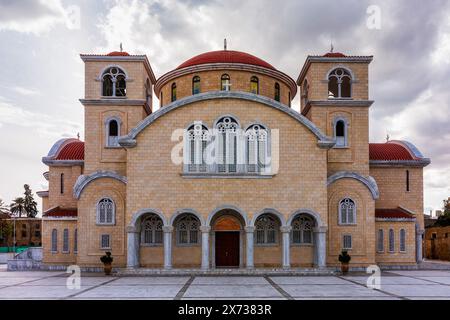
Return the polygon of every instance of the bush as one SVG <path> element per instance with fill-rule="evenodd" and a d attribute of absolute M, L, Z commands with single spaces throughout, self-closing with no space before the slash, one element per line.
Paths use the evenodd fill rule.
<path fill-rule="evenodd" d="M 101 262 L 105 264 L 109 264 L 113 262 L 113 257 L 111 256 L 111 252 L 106 252 L 106 255 L 105 255 L 101 257 L 100 258 Z"/>
<path fill-rule="evenodd" d="M 347 250 L 342 250 L 342 252 L 339 256 L 339 261 L 342 263 L 349 263 L 351 259 L 351 256 L 349 255 Z"/>

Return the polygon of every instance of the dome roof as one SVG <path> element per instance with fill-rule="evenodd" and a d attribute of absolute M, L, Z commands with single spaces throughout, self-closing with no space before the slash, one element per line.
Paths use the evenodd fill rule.
<path fill-rule="evenodd" d="M 346 55 L 342 53 L 338 52 L 329 52 L 325 54 L 322 56 L 327 57 L 337 58 L 342 57 L 346 57 Z"/>
<path fill-rule="evenodd" d="M 114 51 L 109 53 L 108 52 L 107 56 L 130 56 L 130 54 L 126 52 L 118 51 Z"/>
<path fill-rule="evenodd" d="M 274 70 L 276 70 L 273 66 L 261 59 L 250 54 L 238 51 L 226 50 L 221 50 L 219 51 L 214 51 L 208 52 L 195 56 L 178 66 L 177 69 L 180 69 L 197 65 L 215 63 L 227 63 L 246 64 L 258 66 Z"/>

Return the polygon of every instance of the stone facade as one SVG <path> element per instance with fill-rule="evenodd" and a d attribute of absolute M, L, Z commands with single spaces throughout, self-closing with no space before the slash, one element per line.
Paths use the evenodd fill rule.
<path fill-rule="evenodd" d="M 434 259 L 445 260 L 450 261 L 450 225 L 445 227 L 432 227 L 426 228 L 425 232 L 424 247 L 424 254 L 427 259 Z"/>
<path fill-rule="evenodd" d="M 85 65 L 85 98 L 80 100 L 85 108 L 85 135 L 83 166 L 71 166 L 61 160 L 50 162 L 48 199 L 45 207 L 77 208 L 77 214 L 70 217 L 50 217 L 44 220 L 43 265 L 61 265 L 76 264 L 88 268 L 101 267 L 99 256 L 111 250 L 116 267 L 179 268 L 200 268 L 204 270 L 226 265 L 228 253 L 234 260 L 229 265 L 244 268 L 321 268 L 337 266 L 339 253 L 347 244 L 354 268 L 376 264 L 408 265 L 417 263 L 416 226 L 423 227 L 423 180 L 421 167 L 408 168 L 411 172 L 411 189 L 405 195 L 402 175 L 406 167 L 392 166 L 372 167 L 369 158 L 368 111 L 372 101 L 368 100 L 368 66 L 372 57 L 324 58 L 308 57 L 298 81 L 301 88 L 308 81 L 308 94 L 302 89 L 302 115 L 291 109 L 289 104 L 296 92 L 295 82 L 281 72 L 256 66 L 225 65 L 218 61 L 201 66 L 171 71 L 156 82 L 146 57 L 121 54 L 117 56 L 82 55 Z M 270 172 L 254 174 L 239 171 L 226 174 L 220 172 L 191 174 L 177 158 L 184 159 L 182 137 L 173 133 L 185 130 L 197 121 L 210 130 L 222 117 L 231 117 L 242 130 L 256 123 L 270 131 L 269 145 L 271 160 Z M 344 67 L 352 76 L 352 99 L 328 99 L 327 75 L 330 70 Z M 105 97 L 102 92 L 102 72 L 112 65 L 126 72 L 126 97 Z M 398 233 L 406 229 L 406 252 L 377 252 L 377 230 L 392 228 Z M 387 209 L 401 207 L 412 212 L 411 221 L 377 220 L 376 208 Z M 346 119 L 346 147 L 334 147 L 336 119 Z M 109 119 L 118 119 L 119 144 L 107 147 Z M 156 96 L 163 95 L 162 107 L 153 114 L 149 104 L 148 84 L 155 85 Z M 342 222 L 342 204 L 344 199 L 351 201 L 354 221 Z M 231 91 L 220 91 L 220 76 L 226 72 L 231 78 Z M 60 251 L 63 230 L 68 228 L 71 251 Z M 250 93 L 250 77 L 257 75 L 259 82 L 259 94 Z M 192 95 L 192 78 L 200 75 L 201 83 L 200 93 Z M 52 252 L 52 229 L 58 232 L 58 250 Z M 280 102 L 274 100 L 274 83 L 280 83 Z M 174 82 L 177 88 L 177 101 L 171 101 L 171 87 Z M 65 180 L 64 194 L 60 192 L 60 177 L 63 172 Z M 73 252 L 75 228 L 77 231 L 77 252 Z M 245 158 L 245 147 L 235 156 Z"/>

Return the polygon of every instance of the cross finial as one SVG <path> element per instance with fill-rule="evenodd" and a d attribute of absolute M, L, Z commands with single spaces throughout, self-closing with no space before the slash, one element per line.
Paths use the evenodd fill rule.
<path fill-rule="evenodd" d="M 78 140 L 80 140 L 80 133 L 78 131 L 77 136 Z"/>
<path fill-rule="evenodd" d="M 120 45 L 120 52 L 123 52 L 123 47 L 121 42 Z"/>
<path fill-rule="evenodd" d="M 386 137 L 386 142 L 389 142 L 390 138 L 389 134 L 387 134 Z"/>
<path fill-rule="evenodd" d="M 332 54 L 334 49 L 333 43 L 331 40 L 330 51 Z"/>
<path fill-rule="evenodd" d="M 224 38 L 224 50 L 227 50 L 227 40 L 228 39 Z"/>

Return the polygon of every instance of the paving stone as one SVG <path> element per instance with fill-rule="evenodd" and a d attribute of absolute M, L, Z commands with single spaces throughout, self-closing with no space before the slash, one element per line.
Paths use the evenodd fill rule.
<path fill-rule="evenodd" d="M 184 285 L 189 279 L 189 277 L 161 277 L 156 276 L 152 277 L 126 277 L 120 278 L 106 285 L 112 286 L 127 285 L 178 285 L 176 284 Z"/>
<path fill-rule="evenodd" d="M 436 284 L 436 285 L 430 284 L 432 285 L 417 285 L 413 286 L 409 285 L 383 285 L 382 290 L 399 296 L 408 297 L 415 297 L 413 296 L 422 297 L 450 297 L 450 286 Z"/>
<path fill-rule="evenodd" d="M 340 284 L 344 285 L 347 284 L 352 284 L 345 280 L 336 277 L 328 276 L 314 276 L 310 277 L 304 276 L 298 277 L 272 276 L 271 279 L 277 284 L 290 284 L 301 285 L 320 284 L 329 285 Z"/>
<path fill-rule="evenodd" d="M 145 285 L 146 286 L 138 285 L 125 285 L 121 286 L 101 286 L 80 294 L 75 297 L 80 298 L 112 298 L 110 297 L 119 298 L 174 298 L 183 286 L 181 285 L 151 285 L 153 286 Z"/>
<path fill-rule="evenodd" d="M 426 285 L 431 283 L 424 280 L 401 276 L 381 276 L 381 285 L 389 284 L 410 285 Z M 366 285 L 368 277 L 369 276 L 346 276 L 345 279 L 346 279 L 360 283 L 364 285 Z"/>
<path fill-rule="evenodd" d="M 213 285 L 259 285 L 257 284 L 264 285 L 268 285 L 267 280 L 262 277 L 244 277 L 246 276 L 238 277 L 228 277 L 196 277 L 192 283 L 192 285 L 198 285 L 202 284 Z"/>
<path fill-rule="evenodd" d="M 184 297 L 211 298 L 240 298 L 247 297 L 251 298 L 276 297 L 282 297 L 282 295 L 274 288 L 270 285 L 226 285 L 222 286 L 218 285 L 191 285 L 188 289 L 184 295 Z"/>
<path fill-rule="evenodd" d="M 52 286 L 66 286 L 68 278 L 66 277 L 54 277 L 50 278 L 42 279 L 35 281 L 21 284 L 21 285 L 26 286 L 45 286 L 43 285 Z M 114 278 L 100 277 L 81 277 L 81 286 L 93 286 L 97 285 L 102 284 L 109 281 L 114 280 Z"/>
<path fill-rule="evenodd" d="M 442 284 L 446 284 L 450 285 L 450 276 L 446 276 L 448 277 L 417 277 L 424 280 L 425 280 L 437 282 Z"/>
<path fill-rule="evenodd" d="M 14 286 L 12 287 L 5 287 L 0 289 L 0 299 L 34 299 L 57 298 L 64 298 L 86 289 L 90 287 L 83 287 L 83 286 L 79 289 L 75 289 L 71 290 L 63 286 Z"/>
<path fill-rule="evenodd" d="M 416 277 L 450 277 L 450 271 L 426 270 L 412 270 L 410 271 L 391 271 L 388 273 L 392 273 L 405 276 Z"/>
<path fill-rule="evenodd" d="M 293 297 L 373 297 L 382 296 L 380 297 L 388 296 L 378 291 L 366 288 L 362 286 L 354 284 L 349 284 L 347 285 L 309 285 L 305 286 L 293 285 L 280 285 L 280 287 Z"/>

